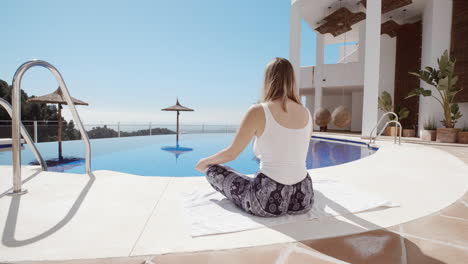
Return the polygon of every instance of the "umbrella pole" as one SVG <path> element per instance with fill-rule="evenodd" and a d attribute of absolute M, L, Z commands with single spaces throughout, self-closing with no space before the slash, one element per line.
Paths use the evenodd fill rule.
<path fill-rule="evenodd" d="M 178 110 L 177 113 L 177 119 L 176 134 L 176 144 L 178 147 L 179 137 L 179 116 L 180 114 Z"/>
<path fill-rule="evenodd" d="M 62 116 L 61 112 L 62 106 L 61 104 L 58 104 L 58 145 L 59 161 L 61 161 L 63 160 L 62 151 Z"/>

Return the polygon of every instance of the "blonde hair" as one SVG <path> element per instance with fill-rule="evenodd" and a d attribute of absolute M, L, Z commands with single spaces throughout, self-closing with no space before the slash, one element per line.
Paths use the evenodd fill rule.
<path fill-rule="evenodd" d="M 277 57 L 268 63 L 265 70 L 263 86 L 262 93 L 262 102 L 272 101 L 278 99 L 282 99 L 282 109 L 287 113 L 286 103 L 288 98 L 293 101 L 297 103 L 302 105 L 297 91 L 294 70 L 290 62 L 286 59 Z"/>

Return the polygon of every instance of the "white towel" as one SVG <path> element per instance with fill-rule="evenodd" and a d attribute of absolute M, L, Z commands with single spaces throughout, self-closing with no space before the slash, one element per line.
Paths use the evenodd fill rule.
<path fill-rule="evenodd" d="M 382 198 L 365 192 L 358 191 L 354 188 L 335 181 L 327 180 L 323 180 L 314 182 L 315 200 L 314 206 L 308 213 L 301 215 L 288 215 L 279 217 L 271 218 L 256 217 L 244 212 L 227 199 L 221 194 L 215 191 L 208 185 L 209 188 L 195 191 L 194 192 L 182 194 L 185 216 L 190 229 L 191 236 L 194 237 L 225 233 L 235 232 L 272 226 L 318 218 L 349 214 L 380 208 L 398 206 L 398 205 Z"/>

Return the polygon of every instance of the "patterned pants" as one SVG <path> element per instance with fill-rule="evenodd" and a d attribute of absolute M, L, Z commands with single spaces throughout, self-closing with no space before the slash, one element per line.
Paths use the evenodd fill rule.
<path fill-rule="evenodd" d="M 306 213 L 312 208 L 314 201 L 314 194 L 312 182 L 309 175 L 302 181 L 293 185 L 285 185 L 277 182 L 262 173 L 257 173 L 255 178 L 251 178 L 241 174 L 226 166 L 220 165 L 212 165 L 207 168 L 206 172 L 207 180 L 215 190 L 221 193 L 236 205 L 245 211 L 256 216 L 267 217 L 274 217 L 289 214 L 293 215 Z"/>

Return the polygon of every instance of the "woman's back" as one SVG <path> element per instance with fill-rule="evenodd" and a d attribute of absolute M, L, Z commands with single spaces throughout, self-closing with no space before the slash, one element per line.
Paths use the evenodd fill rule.
<path fill-rule="evenodd" d="M 275 101 L 261 104 L 264 114 L 264 127 L 259 129 L 254 144 L 254 151 L 256 155 L 260 160 L 260 171 L 278 182 L 283 184 L 290 185 L 297 183 L 304 179 L 307 175 L 306 160 L 310 138 L 312 122 L 310 113 L 306 108 L 292 101 L 288 100 L 286 106 L 287 112 L 283 110 L 281 103 Z"/>
<path fill-rule="evenodd" d="M 200 160 L 196 166 L 197 170 L 205 172 L 209 183 L 228 199 L 248 213 L 264 217 L 270 217 L 288 214 L 302 214 L 308 212 L 314 204 L 314 196 L 312 180 L 306 169 L 306 159 L 311 133 L 312 119 L 310 113 L 301 103 L 295 81 L 294 70 L 290 62 L 283 58 L 275 58 L 266 66 L 262 92 L 262 99 L 264 103 L 250 107 L 243 119 L 231 145 L 225 149 L 209 157 Z M 260 170 L 253 178 L 243 175 L 231 168 L 221 165 L 234 159 L 241 153 L 255 136 L 254 151 L 260 161 Z"/>

